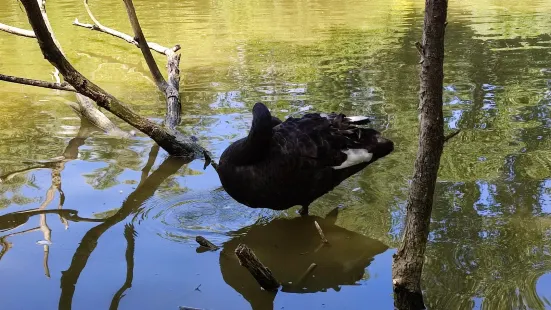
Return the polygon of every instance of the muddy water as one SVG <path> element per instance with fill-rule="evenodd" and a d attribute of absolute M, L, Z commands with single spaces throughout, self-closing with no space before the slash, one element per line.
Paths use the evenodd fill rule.
<path fill-rule="evenodd" d="M 136 9 L 148 40 L 169 46 L 181 43 L 183 120 L 179 130 L 194 135 L 217 156 L 233 141 L 246 134 L 251 119 L 250 110 L 255 101 L 265 102 L 278 117 L 315 111 L 370 115 L 374 127 L 396 142 L 396 151 L 346 182 L 311 206 L 312 219 L 300 219 L 294 209 L 283 212 L 252 210 L 236 203 L 222 190 L 216 173 L 199 161 L 185 163 L 169 158 L 142 134 L 130 140 L 107 136 L 77 117 L 66 103 L 75 100 L 73 94 L 0 82 L 0 288 L 2 309 L 175 309 L 179 306 L 216 309 L 384 309 L 392 308 L 391 258 L 398 244 L 407 189 L 416 149 L 418 55 L 412 45 L 421 37 L 423 1 L 164 1 L 135 1 Z M 451 2 L 446 36 L 445 95 L 446 131 L 461 128 L 463 133 L 450 142 L 443 155 L 424 276 L 425 301 L 431 309 L 551 309 L 551 271 L 550 245 L 551 228 L 550 93 L 551 1 L 471 1 Z M 156 89 L 138 49 L 118 39 L 72 25 L 72 21 L 91 22 L 80 1 L 48 1 L 48 12 L 55 32 L 69 59 L 82 73 L 145 116 L 160 122 L 164 114 L 163 97 Z M 0 32 L 0 73 L 52 81 L 52 67 L 44 60 L 34 40 Z M 275 295 L 260 291 L 232 254 L 238 243 L 247 243 L 286 285 Z M 102 24 L 130 33 L 123 3 L 111 0 L 89 4 Z M 29 29 L 27 20 L 17 1 L 0 0 L 0 22 Z M 197 251 L 194 237 L 201 234 L 223 248 L 216 252 Z M 321 247 L 312 221 L 318 220 L 333 247 Z M 319 265 L 313 274 L 299 283 L 300 276 L 313 261 Z M 154 55 L 160 64 L 165 64 L 162 55 Z M 132 129 L 112 117 L 124 130 Z"/>

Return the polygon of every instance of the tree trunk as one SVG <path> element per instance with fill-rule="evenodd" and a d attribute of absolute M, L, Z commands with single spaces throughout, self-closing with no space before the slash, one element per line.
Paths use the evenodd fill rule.
<path fill-rule="evenodd" d="M 395 297 L 395 308 L 400 309 L 425 309 L 421 288 L 421 278 L 425 252 L 428 236 L 435 186 L 442 152 L 444 144 L 442 101 L 444 46 L 444 38 L 447 10 L 447 0 L 426 0 L 423 34 L 422 44 L 416 44 L 421 56 L 420 91 L 420 134 L 417 155 L 414 168 L 414 173 L 408 197 L 406 209 L 406 223 L 403 241 L 397 253 L 394 257 L 393 268 L 393 282 Z"/>

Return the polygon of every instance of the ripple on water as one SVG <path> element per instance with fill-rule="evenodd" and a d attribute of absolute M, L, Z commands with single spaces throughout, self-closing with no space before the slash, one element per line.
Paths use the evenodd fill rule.
<path fill-rule="evenodd" d="M 231 198 L 222 188 L 212 190 L 191 192 L 166 198 L 151 198 L 135 218 L 140 225 L 145 226 L 160 236 L 178 242 L 192 242 L 197 235 L 208 235 L 212 242 L 225 241 L 227 233 L 258 222 L 276 217 L 279 212 L 265 209 L 253 209 L 240 204 Z"/>

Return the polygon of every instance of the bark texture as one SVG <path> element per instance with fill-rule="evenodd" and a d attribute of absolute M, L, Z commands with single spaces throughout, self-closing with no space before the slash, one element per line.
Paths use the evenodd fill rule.
<path fill-rule="evenodd" d="M 275 278 L 270 270 L 260 262 L 252 250 L 243 244 L 239 244 L 237 248 L 235 249 L 235 253 L 239 260 L 240 264 L 246 268 L 251 274 L 255 279 L 261 287 L 267 291 L 271 291 L 273 292 L 277 291 L 280 286 L 279 282 Z"/>
<path fill-rule="evenodd" d="M 394 258 L 393 267 L 393 281 L 395 296 L 395 308 L 400 309 L 425 309 L 421 288 L 421 278 L 428 235 L 435 187 L 444 141 L 442 102 L 444 46 L 444 39 L 447 11 L 447 0 L 425 0 L 425 13 L 422 44 L 417 44 L 421 57 L 420 90 L 420 132 L 418 150 L 414 168 L 414 173 L 408 197 L 406 209 L 407 212 L 405 230 L 402 243 Z"/>

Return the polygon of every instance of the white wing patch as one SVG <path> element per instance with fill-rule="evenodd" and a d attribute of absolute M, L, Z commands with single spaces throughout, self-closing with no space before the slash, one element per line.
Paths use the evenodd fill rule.
<path fill-rule="evenodd" d="M 368 117 L 364 116 L 348 116 L 346 117 L 350 122 L 354 123 L 364 121 L 369 119 Z"/>
<path fill-rule="evenodd" d="M 349 149 L 347 150 L 343 150 L 342 152 L 346 154 L 347 158 L 341 165 L 331 167 L 334 169 L 342 169 L 356 165 L 364 162 L 368 162 L 372 159 L 373 155 L 373 153 L 369 153 L 366 149 Z"/>

